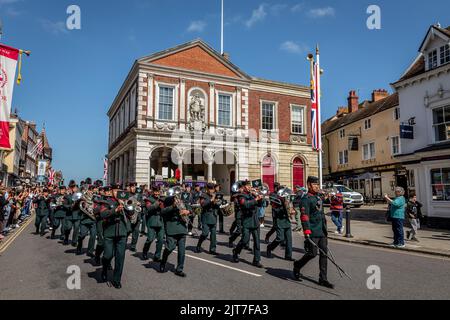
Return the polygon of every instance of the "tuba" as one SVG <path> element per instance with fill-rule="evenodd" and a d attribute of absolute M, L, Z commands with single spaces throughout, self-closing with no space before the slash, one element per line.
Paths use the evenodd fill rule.
<path fill-rule="evenodd" d="M 180 212 L 182 211 L 186 211 L 187 209 L 184 203 L 181 198 L 182 190 L 178 185 L 177 187 L 175 187 L 168 189 L 167 193 L 168 197 L 174 197 L 176 207 L 177 207 Z M 189 220 L 188 216 L 179 214 L 185 222 L 187 223 L 190 221 Z"/>
<path fill-rule="evenodd" d="M 137 222 L 139 214 L 142 212 L 142 207 L 136 196 L 134 196 L 130 198 L 124 203 L 124 209 L 128 214 L 129 219 L 132 224 L 138 223 Z"/>
<path fill-rule="evenodd" d="M 81 195 L 80 202 L 79 206 L 81 211 L 89 218 L 92 220 L 96 221 L 96 217 L 94 213 L 94 197 L 95 197 L 93 193 L 88 191 Z"/>
<path fill-rule="evenodd" d="M 278 191 L 278 196 L 284 199 L 284 203 L 282 203 L 284 207 L 285 207 L 287 211 L 289 216 L 291 216 L 295 214 L 292 198 L 295 194 L 294 193 L 291 189 L 287 188 L 283 188 Z"/>

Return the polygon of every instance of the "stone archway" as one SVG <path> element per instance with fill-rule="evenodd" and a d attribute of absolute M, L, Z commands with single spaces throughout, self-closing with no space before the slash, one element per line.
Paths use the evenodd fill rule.
<path fill-rule="evenodd" d="M 175 176 L 175 172 L 178 167 L 177 159 L 179 158 L 178 153 L 174 148 L 162 146 L 163 147 L 158 147 L 154 149 L 151 153 L 150 158 L 150 177 L 153 178 L 156 176 L 163 176 L 163 178 L 172 178 Z"/>
<path fill-rule="evenodd" d="M 232 152 L 226 150 L 215 152 L 213 157 L 214 161 L 212 168 L 213 177 L 217 183 L 221 185 L 222 191 L 225 195 L 230 195 L 231 187 L 236 180 L 237 166 L 237 159 L 236 155 Z"/>

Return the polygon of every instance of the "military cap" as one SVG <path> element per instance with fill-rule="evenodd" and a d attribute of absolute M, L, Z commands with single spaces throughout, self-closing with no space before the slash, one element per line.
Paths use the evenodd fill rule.
<path fill-rule="evenodd" d="M 314 183 L 319 183 L 319 178 L 314 176 L 309 176 L 307 180 L 307 183 L 313 184 Z"/>
<path fill-rule="evenodd" d="M 115 183 L 112 183 L 110 187 L 111 187 L 111 190 L 118 189 L 120 189 L 121 188 L 119 184 Z"/>

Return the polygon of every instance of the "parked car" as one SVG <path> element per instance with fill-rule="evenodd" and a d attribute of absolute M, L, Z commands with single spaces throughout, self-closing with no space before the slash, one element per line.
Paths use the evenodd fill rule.
<path fill-rule="evenodd" d="M 364 199 L 363 195 L 359 193 L 354 191 L 343 185 L 333 185 L 333 187 L 331 188 L 326 189 L 327 192 L 341 193 L 343 195 L 344 201 L 344 205 L 347 206 L 349 205 L 354 207 L 359 208 L 364 204 Z M 329 205 L 329 200 L 326 200 L 324 204 Z"/>

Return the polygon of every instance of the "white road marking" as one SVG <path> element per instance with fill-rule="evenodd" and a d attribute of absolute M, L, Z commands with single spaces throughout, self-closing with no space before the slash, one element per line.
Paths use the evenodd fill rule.
<path fill-rule="evenodd" d="M 230 266 L 215 262 L 205 259 L 200 258 L 195 256 L 187 255 L 185 256 L 187 257 L 204 262 L 208 263 L 225 268 L 235 271 L 239 272 L 253 276 L 258 277 L 262 277 L 262 275 L 254 273 L 236 268 Z M 175 253 L 178 251 L 174 251 Z"/>

